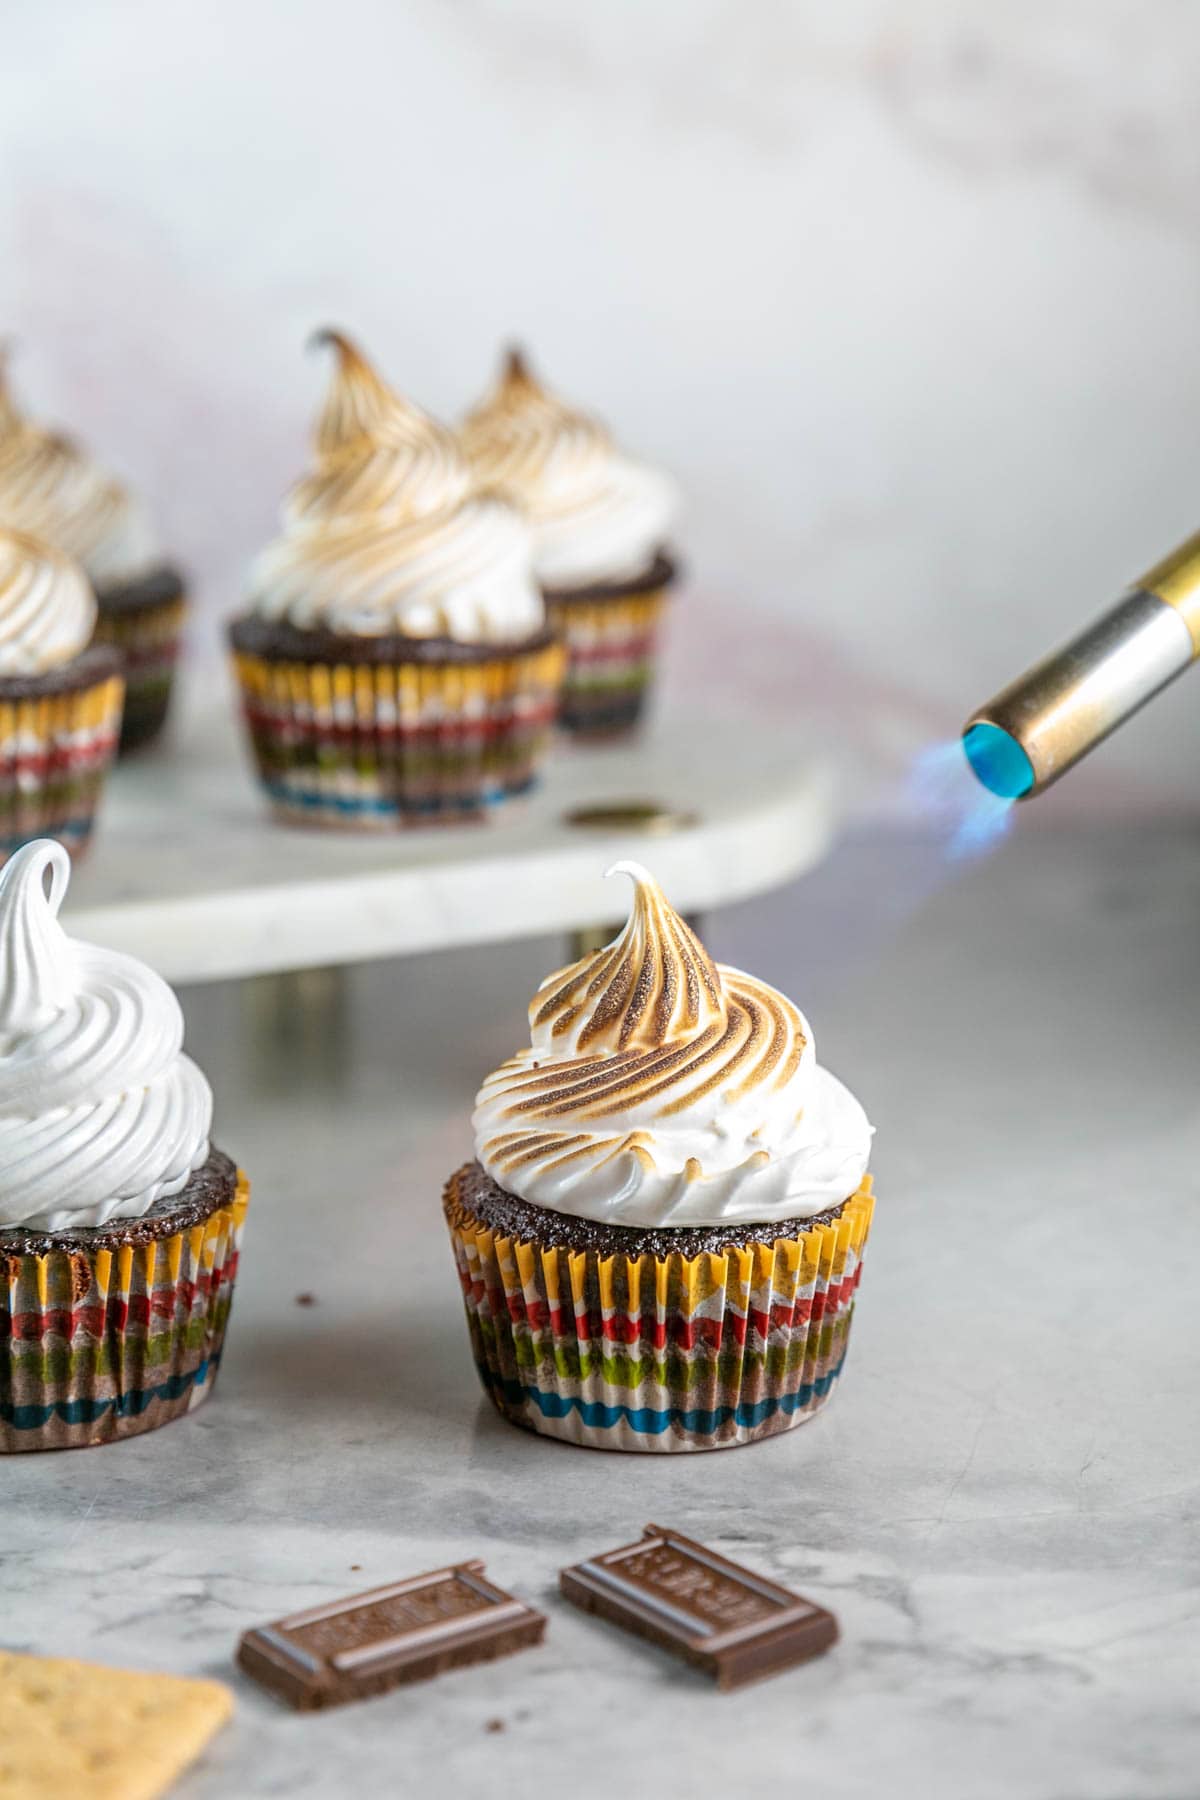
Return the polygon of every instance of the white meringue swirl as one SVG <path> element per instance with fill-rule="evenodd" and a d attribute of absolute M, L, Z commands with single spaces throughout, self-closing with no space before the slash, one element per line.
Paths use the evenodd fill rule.
<path fill-rule="evenodd" d="M 177 1000 L 165 982 L 140 961 L 68 938 L 57 917 L 69 881 L 70 859 L 60 845 L 41 839 L 19 849 L 0 871 L 0 1227 L 27 1226 L 56 1231 L 144 1215 L 157 1200 L 178 1193 L 208 1157 L 213 1095 L 201 1071 L 182 1053 L 183 1019 Z"/>
<path fill-rule="evenodd" d="M 79 563 L 98 592 L 126 583 L 147 573 L 160 559 L 160 551 L 142 507 L 125 486 L 100 467 L 69 436 L 26 421 L 13 401 L 0 363 L 0 525 L 16 526 L 51 543 Z"/>
<path fill-rule="evenodd" d="M 817 1062 L 807 1022 L 791 1002 L 751 975 L 714 963 L 641 865 L 624 861 L 609 872 L 630 875 L 636 888 L 629 924 L 613 944 L 548 978 L 530 1004 L 531 1045 L 488 1077 L 480 1090 L 473 1119 L 477 1158 L 505 1190 L 553 1211 L 620 1225 L 660 1228 L 756 1224 L 810 1216 L 844 1201 L 856 1191 L 868 1164 L 872 1130 L 858 1101 Z"/>
<path fill-rule="evenodd" d="M 515 642 L 544 629 L 544 606 L 532 576 L 530 533 L 517 511 L 495 497 L 474 497 L 470 472 L 451 433 L 388 388 L 354 345 L 339 332 L 319 334 L 336 352 L 338 366 L 316 433 L 317 467 L 294 487 L 283 505 L 284 534 L 258 557 L 250 576 L 250 602 L 258 615 L 305 629 L 320 628 L 356 636 L 448 637 L 462 643 Z"/>
<path fill-rule="evenodd" d="M 86 648 L 93 634 L 97 609 L 94 594 L 82 571 L 62 552 L 24 532 L 0 527 L 0 678 L 41 675 L 74 659 Z"/>
<path fill-rule="evenodd" d="M 663 548 L 678 509 L 678 492 L 670 478 L 617 452 L 606 429 L 597 420 L 564 404 L 534 377 L 520 352 L 510 351 L 499 382 L 487 400 L 466 418 L 461 432 L 461 443 L 481 488 L 504 493 L 525 511 L 534 535 L 534 569 L 543 588 L 559 589 L 635 580 L 645 575 Z"/>

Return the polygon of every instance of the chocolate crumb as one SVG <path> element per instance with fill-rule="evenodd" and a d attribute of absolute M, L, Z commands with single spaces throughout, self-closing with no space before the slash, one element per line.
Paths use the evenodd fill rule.
<path fill-rule="evenodd" d="M 506 1729 L 504 1721 L 499 1718 L 492 1718 L 486 1722 L 485 1729 L 488 1733 L 493 1734 L 501 1733 Z"/>
<path fill-rule="evenodd" d="M 295 1296 L 295 1303 L 300 1306 L 305 1307 L 310 1307 L 316 1304 L 316 1296 L 310 1292 L 303 1292 Z"/>

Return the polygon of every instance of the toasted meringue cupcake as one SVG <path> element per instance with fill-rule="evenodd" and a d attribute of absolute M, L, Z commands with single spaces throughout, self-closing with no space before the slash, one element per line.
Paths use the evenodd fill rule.
<path fill-rule="evenodd" d="M 872 1130 L 858 1101 L 816 1059 L 809 1025 L 793 1004 L 762 981 L 713 961 L 643 868 L 624 862 L 611 871 L 633 879 L 630 922 L 613 943 L 543 981 L 529 1008 L 531 1043 L 484 1080 L 474 1110 L 475 1158 L 450 1177 L 444 1200 L 474 1356 L 485 1389 L 504 1417 L 535 1432 L 594 1447 L 636 1451 L 692 1451 L 744 1444 L 789 1429 L 821 1408 L 841 1373 L 873 1204 L 868 1164 Z"/>
<path fill-rule="evenodd" d="M 94 642 L 114 648 L 121 657 L 127 687 L 119 748 L 123 751 L 146 744 L 159 735 L 166 720 L 186 612 L 184 580 L 177 568 L 162 555 L 140 502 L 70 437 L 25 419 L 14 404 L 0 364 L 0 525 L 16 526 L 57 546 L 82 567 L 97 597 Z"/>
<path fill-rule="evenodd" d="M 68 938 L 58 918 L 71 867 L 62 846 L 44 840 L 25 845 L 0 872 L 0 1275 L 0 1452 L 94 1445 L 147 1431 L 185 1414 L 211 1391 L 225 1334 L 248 1195 L 246 1179 L 211 1142 L 212 1094 L 203 1073 L 182 1053 L 183 1019 L 167 983 L 135 959 Z"/>
<path fill-rule="evenodd" d="M 564 659 L 533 577 L 531 536 L 519 512 L 500 498 L 477 495 L 453 435 L 389 388 L 346 336 L 329 330 L 319 336 L 335 352 L 334 378 L 316 431 L 316 465 L 284 501 L 282 535 L 259 556 L 249 576 L 249 610 L 229 627 L 244 712 L 260 777 L 278 816 L 290 822 L 369 829 L 475 816 L 531 786 L 548 743 L 557 709 Z"/>
<path fill-rule="evenodd" d="M 91 644 L 96 612 L 95 598 L 83 572 L 66 554 L 23 532 L 0 528 L 0 863 L 30 839 L 52 836 L 77 856 L 87 847 L 104 783 L 116 751 L 122 711 L 123 683 L 121 661 L 114 649 Z"/>
<path fill-rule="evenodd" d="M 559 720 L 568 730 L 593 737 L 626 733 L 641 720 L 654 678 L 666 598 L 678 570 L 667 543 L 678 509 L 677 489 L 669 477 L 620 453 L 602 423 L 562 401 L 539 382 L 518 350 L 511 350 L 494 391 L 464 422 L 460 440 L 482 491 L 503 492 L 523 509 L 533 531 L 535 571 L 552 621 L 568 645 L 568 666 Z"/>

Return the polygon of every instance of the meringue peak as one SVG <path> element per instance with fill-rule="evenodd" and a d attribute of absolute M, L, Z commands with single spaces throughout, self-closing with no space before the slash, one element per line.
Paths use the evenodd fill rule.
<path fill-rule="evenodd" d="M 627 926 L 612 943 L 552 977 L 539 989 L 529 1012 L 534 1046 L 543 1040 L 560 1050 L 569 1043 L 579 1052 L 647 1050 L 692 1037 L 726 1018 L 726 998 L 719 971 L 691 929 L 669 904 L 653 876 L 638 862 L 625 860 L 612 865 L 606 875 L 626 874 L 635 885 Z"/>
<path fill-rule="evenodd" d="M 329 347 L 336 353 L 333 373 L 314 436 L 319 457 L 326 458 L 349 452 L 361 454 L 385 447 L 408 448 L 423 441 L 441 450 L 443 439 L 450 441 L 450 434 L 388 384 L 350 336 L 333 327 L 323 327 L 309 341 L 313 347 Z"/>
<path fill-rule="evenodd" d="M 42 839 L 21 846 L 0 870 L 0 1041 L 43 1022 L 69 1004 L 75 990 L 72 946 L 57 917 L 71 876 L 68 852 L 58 842 Z"/>

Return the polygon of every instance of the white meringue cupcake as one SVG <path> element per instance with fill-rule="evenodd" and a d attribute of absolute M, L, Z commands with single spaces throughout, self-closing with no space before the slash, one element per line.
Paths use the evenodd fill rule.
<path fill-rule="evenodd" d="M 70 939 L 57 919 L 71 869 L 61 845 L 44 840 L 25 845 L 0 872 L 0 1452 L 91 1445 L 145 1432 L 182 1415 L 211 1392 L 224 1340 L 248 1195 L 247 1179 L 210 1141 L 212 1094 L 202 1072 L 182 1053 L 183 1021 L 177 999 L 164 981 L 136 959 Z"/>

